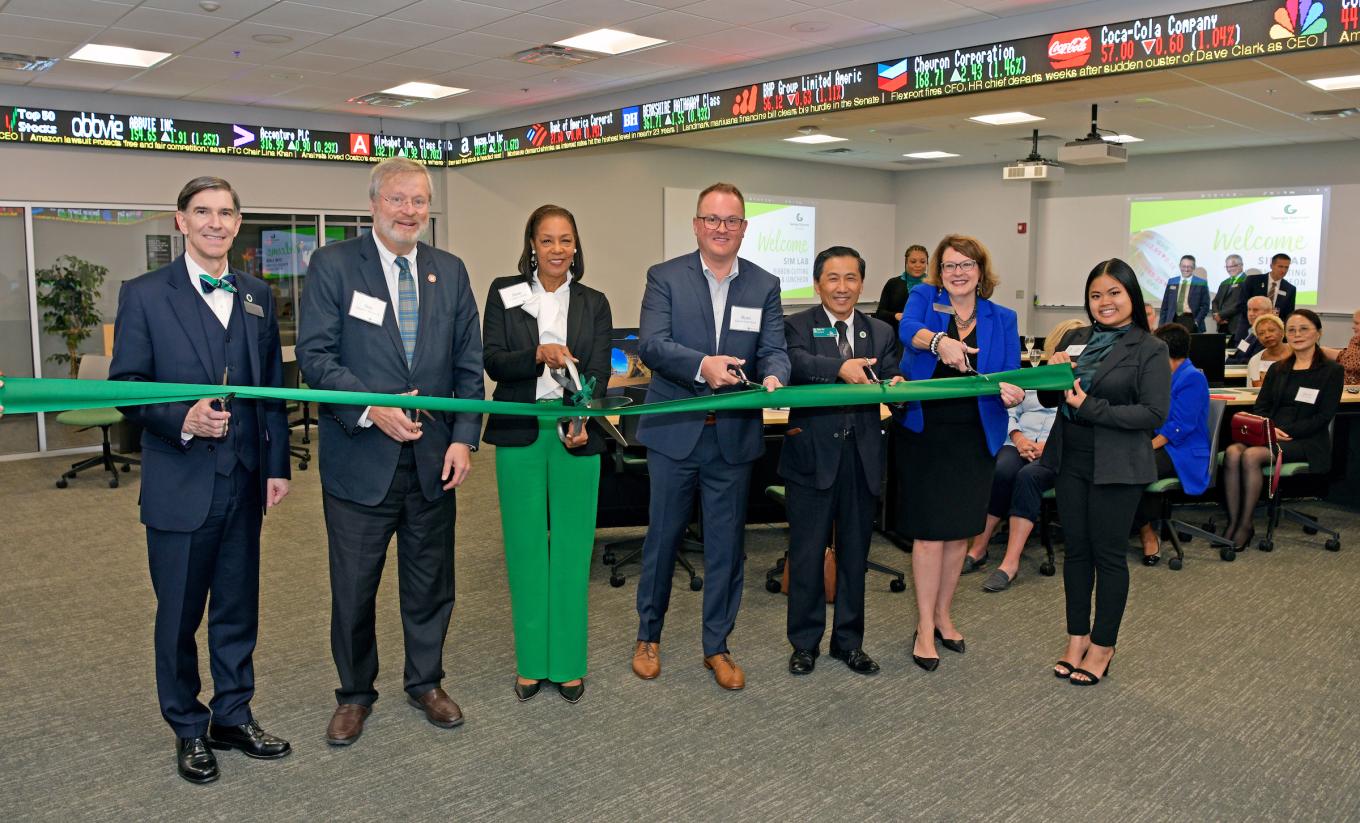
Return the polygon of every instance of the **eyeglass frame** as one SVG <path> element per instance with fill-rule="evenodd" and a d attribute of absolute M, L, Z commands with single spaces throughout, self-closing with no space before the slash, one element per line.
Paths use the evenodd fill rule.
<path fill-rule="evenodd" d="M 953 261 L 941 263 L 940 268 L 941 274 L 950 274 L 956 272 L 961 272 L 965 274 L 969 274 L 979 269 L 979 265 L 976 260 L 969 259 L 958 262 Z"/>
<path fill-rule="evenodd" d="M 394 208 L 399 209 L 403 208 L 409 203 L 417 210 L 429 209 L 431 203 L 430 199 L 422 196 L 418 196 L 409 198 L 403 195 L 386 195 L 380 194 L 378 197 Z"/>
<path fill-rule="evenodd" d="M 712 214 L 708 215 L 696 215 L 694 219 L 700 221 L 707 229 L 715 231 L 721 226 L 724 227 L 729 231 L 737 231 L 744 227 L 748 221 L 743 217 L 737 217 L 733 216 L 725 217 L 721 217 Z"/>

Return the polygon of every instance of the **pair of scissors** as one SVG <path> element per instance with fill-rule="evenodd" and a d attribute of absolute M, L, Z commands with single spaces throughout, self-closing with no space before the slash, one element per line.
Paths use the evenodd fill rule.
<path fill-rule="evenodd" d="M 234 398 L 235 392 L 229 392 L 218 398 L 219 408 L 220 411 L 229 412 L 231 402 Z M 229 367 L 225 367 L 223 374 L 221 384 L 224 387 L 228 386 Z M 225 438 L 229 432 L 230 422 L 230 418 L 224 421 L 222 437 Z"/>
<path fill-rule="evenodd" d="M 961 371 L 966 374 L 971 374 L 980 377 L 986 381 L 990 382 L 991 380 L 989 375 L 978 372 L 969 359 L 966 352 L 964 355 L 964 366 Z"/>
<path fill-rule="evenodd" d="M 765 387 L 762 384 L 751 381 L 745 374 L 742 368 L 735 364 L 728 364 L 727 369 L 734 374 L 743 386 L 750 389 L 759 389 L 764 390 Z"/>
<path fill-rule="evenodd" d="M 888 384 L 881 380 L 871 365 L 866 362 L 863 367 L 869 380 L 876 385 L 887 386 Z M 894 411 L 899 411 L 905 407 L 905 402 L 888 402 L 884 404 Z"/>
<path fill-rule="evenodd" d="M 566 369 L 549 369 L 550 376 L 565 390 L 564 398 L 571 399 L 571 406 L 595 409 L 616 409 L 628 405 L 632 402 L 630 398 L 622 397 L 610 397 L 598 398 L 593 397 L 595 385 L 594 378 L 589 379 L 583 386 L 574 362 L 566 359 Z M 571 437 L 578 437 L 584 429 L 588 419 L 584 417 L 560 418 L 557 427 L 559 439 L 566 445 Z M 607 433 L 625 447 L 630 445 L 618 429 L 606 418 L 602 416 L 595 419 Z"/>

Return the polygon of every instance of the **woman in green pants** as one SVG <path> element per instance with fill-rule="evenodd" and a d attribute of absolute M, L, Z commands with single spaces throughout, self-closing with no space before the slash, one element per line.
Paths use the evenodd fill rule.
<path fill-rule="evenodd" d="M 521 701 L 534 697 L 544 679 L 556 683 L 562 696 L 574 704 L 583 696 L 587 646 L 587 590 L 594 537 L 602 434 L 593 422 L 577 433 L 559 433 L 557 417 L 490 415 L 483 440 L 496 446 L 497 479 L 512 608 L 518 673 L 513 691 Z M 571 402 L 572 391 L 565 392 L 558 379 L 571 361 L 581 381 L 597 398 L 605 394 L 610 371 L 612 316 L 604 294 L 583 285 L 583 254 L 573 214 L 559 206 L 543 205 L 527 221 L 517 275 L 495 279 L 485 303 L 483 339 L 486 374 L 497 383 L 493 400 L 562 405 Z"/>

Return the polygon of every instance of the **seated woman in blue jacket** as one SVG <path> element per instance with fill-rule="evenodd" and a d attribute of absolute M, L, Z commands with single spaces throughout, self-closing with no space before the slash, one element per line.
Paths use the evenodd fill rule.
<path fill-rule="evenodd" d="M 1170 407 L 1165 422 L 1156 430 L 1152 442 L 1159 479 L 1178 477 L 1186 495 L 1197 496 L 1207 490 L 1212 462 L 1208 425 L 1209 391 L 1206 376 L 1189 361 L 1190 335 L 1183 325 L 1173 323 L 1156 329 L 1153 334 L 1167 345 L 1172 374 Z M 1135 522 L 1139 527 L 1143 550 L 1143 565 L 1154 566 L 1160 561 L 1159 535 L 1151 524 L 1160 514 L 1158 502 L 1154 496 L 1144 495 Z"/>

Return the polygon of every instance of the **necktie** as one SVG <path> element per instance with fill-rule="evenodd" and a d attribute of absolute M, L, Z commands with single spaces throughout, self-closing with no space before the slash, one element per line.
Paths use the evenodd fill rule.
<path fill-rule="evenodd" d="M 1268 298 L 1273 306 L 1275 305 L 1278 291 L 1278 282 L 1272 279 L 1271 278 L 1268 293 Z"/>
<path fill-rule="evenodd" d="M 1191 284 L 1189 280 L 1182 278 L 1180 286 L 1181 310 L 1182 315 L 1191 313 L 1190 304 L 1190 300 Z"/>
<path fill-rule="evenodd" d="M 843 358 L 848 359 L 853 358 L 853 349 L 847 334 L 848 330 L 846 322 L 838 320 L 833 323 L 838 335 L 837 347 L 840 354 Z"/>
<path fill-rule="evenodd" d="M 237 293 L 237 289 L 235 285 L 235 275 L 229 273 L 220 278 L 216 278 L 204 273 L 199 273 L 200 286 L 204 294 L 209 294 L 214 290 L 219 288 L 228 293 L 233 294 Z"/>
<path fill-rule="evenodd" d="M 408 366 L 412 363 L 415 350 L 418 322 L 418 307 L 416 295 L 416 286 L 407 259 L 399 256 L 395 259 L 398 269 L 398 324 Z"/>

